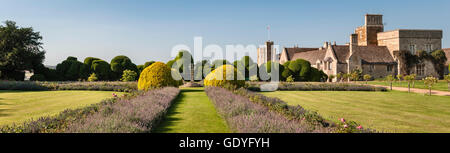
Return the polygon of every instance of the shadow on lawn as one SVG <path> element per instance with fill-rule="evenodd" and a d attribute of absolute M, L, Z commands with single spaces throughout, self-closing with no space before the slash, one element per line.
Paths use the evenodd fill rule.
<path fill-rule="evenodd" d="M 6 113 L 4 113 L 12 110 L 10 109 L 0 109 L 0 117 L 4 117 L 11 116 L 10 114 Z"/>
<path fill-rule="evenodd" d="M 175 116 L 181 112 L 177 111 L 178 107 L 179 108 L 181 103 L 180 102 L 186 97 L 185 94 L 185 93 L 190 92 L 204 92 L 203 90 L 199 89 L 182 89 L 181 93 L 180 94 L 175 100 L 174 104 L 169 109 L 165 117 L 160 124 L 153 132 L 156 133 L 166 133 L 172 130 L 171 127 L 176 124 L 176 122 L 181 120 L 181 118 Z"/>

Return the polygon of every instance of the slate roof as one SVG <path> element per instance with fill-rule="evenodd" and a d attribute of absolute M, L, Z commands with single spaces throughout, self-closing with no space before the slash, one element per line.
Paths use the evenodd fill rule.
<path fill-rule="evenodd" d="M 356 46 L 352 56 L 357 56 L 361 58 L 364 63 L 377 64 L 392 64 L 396 63 L 396 62 L 391 55 L 387 47 L 383 46 Z M 313 50 L 309 50 L 304 48 L 293 48 L 289 48 L 291 53 L 289 60 L 303 59 L 308 61 L 313 64 L 318 60 L 323 60 L 326 54 L 326 50 L 321 50 L 317 49 Z M 332 45 L 334 52 L 335 56 L 337 57 L 338 63 L 346 63 L 350 56 L 350 47 L 347 45 Z M 450 56 L 450 53 L 447 55 Z"/>
<path fill-rule="evenodd" d="M 318 48 L 301 48 L 295 47 L 293 48 L 285 48 L 287 55 L 288 60 L 292 60 L 295 54 L 298 53 L 307 51 L 318 50 Z"/>
<path fill-rule="evenodd" d="M 307 60 L 308 61 L 312 64 L 314 64 L 318 61 L 316 60 L 323 60 L 325 56 L 326 52 L 326 50 L 320 50 L 316 49 L 318 50 L 305 51 L 296 53 L 295 54 L 292 58 L 292 60 L 301 59 Z"/>
<path fill-rule="evenodd" d="M 355 52 L 353 54 L 360 57 L 365 63 L 380 64 L 392 64 L 396 63 L 396 62 L 391 55 L 387 47 L 383 46 L 358 46 L 355 48 Z"/>

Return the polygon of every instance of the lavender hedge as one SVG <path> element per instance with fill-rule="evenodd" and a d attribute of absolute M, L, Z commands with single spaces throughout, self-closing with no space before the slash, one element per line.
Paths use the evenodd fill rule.
<path fill-rule="evenodd" d="M 0 81 L 0 90 L 12 90 L 33 91 L 56 90 L 83 90 L 106 91 L 111 91 L 128 92 L 132 91 L 137 90 L 137 82 L 44 82 L 22 81 Z"/>
<path fill-rule="evenodd" d="M 247 98 L 251 101 L 255 103 L 259 104 L 273 111 L 283 115 L 288 118 L 294 120 L 299 120 L 307 122 L 309 124 L 326 128 L 330 128 L 334 130 L 333 132 L 344 133 L 369 133 L 376 132 L 375 130 L 367 128 L 363 128 L 357 123 L 353 121 L 346 121 L 343 119 L 337 123 L 329 121 L 325 119 L 316 112 L 314 111 L 310 111 L 305 109 L 299 105 L 295 106 L 289 105 L 285 102 L 277 98 L 273 98 L 262 95 L 248 90 L 243 88 L 237 89 L 230 88 L 231 91 L 236 94 Z"/>
<path fill-rule="evenodd" d="M 84 120 L 77 121 L 68 127 L 68 132 L 73 133 L 142 133 L 151 132 L 155 127 L 164 117 L 172 103 L 180 92 L 178 88 L 169 87 L 161 89 L 152 90 L 142 95 L 132 99 L 119 101 L 117 103 L 111 104 L 101 108 L 98 113 L 89 116 Z"/>
<path fill-rule="evenodd" d="M 37 82 L 42 86 L 47 88 L 50 90 L 86 90 L 105 91 L 116 91 L 125 92 L 130 91 L 137 90 L 137 82 Z"/>
<path fill-rule="evenodd" d="M 105 100 L 100 103 L 83 108 L 77 109 L 66 110 L 56 116 L 50 117 L 43 117 L 36 120 L 26 122 L 20 125 L 13 125 L 0 127 L 0 133 L 111 133 L 122 133 L 145 132 L 150 132 L 153 128 L 163 117 L 180 91 L 176 88 L 169 87 L 150 91 L 146 93 L 136 92 L 130 93 L 123 97 L 119 98 L 113 98 Z"/>
<path fill-rule="evenodd" d="M 387 89 L 383 87 L 377 87 L 369 85 L 365 85 L 348 83 L 323 83 L 301 82 L 296 82 L 294 83 L 279 83 L 278 85 L 278 89 L 276 90 L 283 91 L 387 91 Z M 251 83 L 248 85 L 248 89 L 252 91 L 260 91 L 260 83 Z"/>
<path fill-rule="evenodd" d="M 282 115 L 278 113 L 271 111 L 266 107 L 252 102 L 246 97 L 235 94 L 225 89 L 217 87 L 209 87 L 205 89 L 208 96 L 214 103 L 219 114 L 223 116 L 232 130 L 239 133 L 303 133 L 316 132 L 325 133 L 333 131 L 331 128 L 326 128 L 309 124 L 300 120 L 295 120 L 289 119 Z"/>

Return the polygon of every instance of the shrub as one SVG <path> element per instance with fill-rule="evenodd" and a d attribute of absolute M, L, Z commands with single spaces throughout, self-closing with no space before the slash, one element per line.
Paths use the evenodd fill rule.
<path fill-rule="evenodd" d="M 95 60 L 101 60 L 101 59 L 93 57 L 87 57 L 86 59 L 85 57 L 84 63 L 88 69 L 88 73 L 90 74 L 93 73 L 92 64 Z"/>
<path fill-rule="evenodd" d="M 122 81 L 127 82 L 132 81 L 136 81 L 137 73 L 134 71 L 129 70 L 125 70 L 123 73 L 121 80 Z"/>
<path fill-rule="evenodd" d="M 68 57 L 66 60 L 61 63 L 57 65 L 56 70 L 57 71 L 59 75 L 63 76 L 63 80 L 68 81 L 76 81 L 80 79 L 84 79 L 87 78 L 88 72 L 88 68 L 82 63 L 78 61 L 76 57 Z"/>
<path fill-rule="evenodd" d="M 164 87 L 169 86 L 178 86 L 178 82 L 172 77 L 171 68 L 170 68 L 165 64 L 160 62 L 156 62 L 150 66 L 144 69 L 144 70 L 141 74 L 138 83 L 138 89 L 141 90 L 147 90 L 151 89 Z"/>
<path fill-rule="evenodd" d="M 92 73 L 88 79 L 89 82 L 93 82 L 98 81 L 98 78 L 95 73 Z"/>
<path fill-rule="evenodd" d="M 46 79 L 44 75 L 40 74 L 34 74 L 34 75 L 30 77 L 30 81 L 46 81 Z"/>
<path fill-rule="evenodd" d="M 387 89 L 383 87 L 378 87 L 367 85 L 354 84 L 346 83 L 316 83 L 298 82 L 294 83 L 290 82 L 289 84 L 280 83 L 278 86 L 278 90 L 281 91 L 387 91 Z M 252 88 L 248 90 L 256 91 L 260 91 L 260 87 L 256 84 L 251 84 Z"/>
<path fill-rule="evenodd" d="M 237 69 L 230 65 L 223 65 L 215 70 L 209 74 L 207 76 L 204 81 L 204 85 L 207 86 L 222 87 L 226 84 L 230 84 L 235 86 L 238 87 L 243 87 L 245 84 L 245 80 L 239 80 L 239 78 L 243 78 L 244 77 Z"/>
<path fill-rule="evenodd" d="M 94 60 L 92 64 L 92 69 L 95 74 L 96 74 L 99 79 L 100 80 L 104 81 L 109 80 L 111 79 L 112 73 L 110 68 L 111 68 L 109 64 L 105 61 L 101 60 Z"/>
<path fill-rule="evenodd" d="M 13 90 L 30 91 L 42 91 L 49 90 L 48 88 L 41 85 L 37 82 L 33 82 L 15 81 L 0 81 L 0 90 Z"/>
<path fill-rule="evenodd" d="M 138 71 L 137 67 L 136 65 L 132 63 L 131 59 L 130 59 L 126 56 L 120 55 L 122 56 L 117 56 L 112 59 L 110 65 L 111 63 L 111 71 L 114 72 L 114 80 L 118 80 L 121 76 L 122 78 L 123 73 L 125 70 L 129 70 L 133 71 L 137 73 Z"/>
<path fill-rule="evenodd" d="M 287 76 L 286 82 L 293 83 L 295 81 L 292 75 L 291 74 L 288 78 Z"/>

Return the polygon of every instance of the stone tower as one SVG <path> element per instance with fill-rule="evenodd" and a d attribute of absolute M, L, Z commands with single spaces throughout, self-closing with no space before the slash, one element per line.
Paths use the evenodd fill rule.
<path fill-rule="evenodd" d="M 377 46 L 378 44 L 377 34 L 384 31 L 383 19 L 383 15 L 377 14 L 366 14 L 365 19 L 365 25 L 357 28 L 355 31 L 356 34 L 358 34 L 358 45 L 361 46 Z"/>
<path fill-rule="evenodd" d="M 272 41 L 266 41 L 264 47 L 262 47 L 258 48 L 257 53 L 257 62 L 259 66 L 269 61 L 273 60 L 272 57 L 273 56 L 276 54 L 273 48 L 274 42 Z"/>

